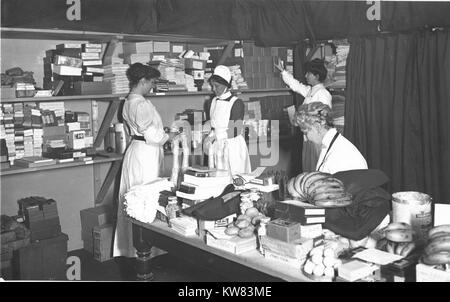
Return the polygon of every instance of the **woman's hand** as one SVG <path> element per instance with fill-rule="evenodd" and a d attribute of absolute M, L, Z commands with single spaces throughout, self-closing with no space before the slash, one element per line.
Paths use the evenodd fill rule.
<path fill-rule="evenodd" d="M 169 132 L 169 139 L 167 140 L 172 141 L 175 139 L 176 139 L 179 134 L 178 132 Z"/>
<path fill-rule="evenodd" d="M 273 65 L 281 72 L 284 71 L 284 64 L 282 60 L 280 59 L 278 59 L 278 63 Z"/>
<path fill-rule="evenodd" d="M 216 140 L 215 135 L 209 135 L 205 137 L 203 141 L 203 146 L 204 150 L 208 151 L 211 145 L 212 147 L 212 145 L 215 141 Z"/>

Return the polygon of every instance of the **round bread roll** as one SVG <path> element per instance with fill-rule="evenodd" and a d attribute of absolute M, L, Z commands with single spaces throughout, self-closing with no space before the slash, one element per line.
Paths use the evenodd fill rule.
<path fill-rule="evenodd" d="M 235 226 L 236 226 L 240 229 L 242 229 L 247 227 L 252 223 L 248 220 L 242 219 L 235 221 Z"/>
<path fill-rule="evenodd" d="M 259 214 L 260 214 L 258 210 L 258 209 L 254 208 L 256 207 L 251 207 L 246 210 L 245 215 L 251 218 L 252 218 L 258 215 Z"/>
<path fill-rule="evenodd" d="M 250 227 L 246 227 L 248 228 L 244 228 L 240 230 L 239 229 L 238 235 L 239 237 L 244 238 L 248 238 L 252 236 L 253 236 L 254 230 L 254 228 Z"/>
<path fill-rule="evenodd" d="M 234 235 L 238 234 L 238 233 L 240 229 L 237 227 L 235 226 L 231 226 L 229 227 L 225 230 L 225 234 L 230 235 Z"/>
<path fill-rule="evenodd" d="M 248 220 L 250 223 L 252 218 L 244 214 L 242 214 L 238 216 L 236 220 L 236 221 L 241 220 Z"/>

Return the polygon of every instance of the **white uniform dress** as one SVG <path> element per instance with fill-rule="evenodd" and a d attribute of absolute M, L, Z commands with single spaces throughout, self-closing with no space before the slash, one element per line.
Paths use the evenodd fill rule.
<path fill-rule="evenodd" d="M 282 71 L 281 73 L 283 81 L 288 85 L 291 90 L 300 94 L 305 97 L 303 104 L 308 104 L 314 102 L 320 102 L 325 104 L 332 108 L 332 96 L 322 83 L 317 84 L 312 87 L 308 85 L 304 85 L 293 77 L 290 73 L 286 71 Z M 311 142 L 304 140 L 302 156 L 302 163 L 303 171 L 309 172 L 314 171 L 318 158 L 320 150 Z"/>
<path fill-rule="evenodd" d="M 114 257 L 118 256 L 135 257 L 136 253 L 132 240 L 132 228 L 131 224 L 125 217 L 125 211 L 123 207 L 124 195 L 130 188 L 136 185 L 144 184 L 156 179 L 159 175 L 160 166 L 164 155 L 162 146 L 168 139 L 168 135 L 164 132 L 161 117 L 152 103 L 141 95 L 129 94 L 123 108 L 123 116 L 124 120 L 127 125 L 131 135 L 143 136 L 146 141 L 136 140 L 133 139 L 128 147 L 124 156 L 123 161 L 119 193 L 119 200 L 116 229 L 114 238 L 113 253 Z"/>
<path fill-rule="evenodd" d="M 214 162 L 216 168 L 230 170 L 232 175 L 242 173 L 251 173 L 251 168 L 250 159 L 247 146 L 244 138 L 242 134 L 238 135 L 233 138 L 228 138 L 228 134 L 227 132 L 229 124 L 231 110 L 237 98 L 236 96 L 232 96 L 230 92 L 227 92 L 220 97 L 215 97 L 212 101 L 210 109 L 211 125 L 215 132 L 216 140 L 212 146 L 213 150 Z M 231 100 L 227 100 L 230 96 L 231 96 Z"/>
<path fill-rule="evenodd" d="M 326 172 L 332 174 L 341 171 L 360 169 L 367 169 L 368 167 L 367 162 L 358 149 L 347 139 L 341 135 L 338 136 L 332 145 L 327 154 L 326 153 L 333 139 L 337 132 L 336 128 L 330 128 L 322 140 L 322 147 L 317 164 L 316 169 L 322 172 Z"/>

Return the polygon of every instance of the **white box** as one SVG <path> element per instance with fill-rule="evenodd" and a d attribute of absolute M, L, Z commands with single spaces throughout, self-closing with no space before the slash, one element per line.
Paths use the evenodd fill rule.
<path fill-rule="evenodd" d="M 351 282 L 355 281 L 362 278 L 366 277 L 372 274 L 380 267 L 376 265 L 357 260 L 352 260 L 348 262 L 341 265 L 338 269 L 338 276 Z"/>
<path fill-rule="evenodd" d="M 450 272 L 443 271 L 438 269 L 433 266 L 426 265 L 421 263 L 420 263 L 416 265 L 416 282 L 450 282 Z"/>
<path fill-rule="evenodd" d="M 85 148 L 85 131 L 83 130 L 79 130 L 81 131 L 73 131 L 69 133 L 69 138 L 68 143 L 69 147 L 75 150 L 81 149 Z"/>
<path fill-rule="evenodd" d="M 234 236 L 229 239 L 215 239 L 208 233 L 206 237 L 206 245 L 222 250 L 235 254 L 241 254 L 249 251 L 256 250 L 257 246 L 256 235 L 249 238 L 241 238 L 237 236 Z"/>

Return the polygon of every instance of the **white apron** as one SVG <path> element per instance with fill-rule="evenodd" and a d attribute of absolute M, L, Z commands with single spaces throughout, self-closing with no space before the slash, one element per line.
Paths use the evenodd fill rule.
<path fill-rule="evenodd" d="M 126 151 L 123 160 L 119 193 L 119 199 L 116 228 L 114 236 L 113 253 L 114 257 L 120 256 L 131 257 L 136 257 L 136 251 L 133 245 L 132 226 L 131 222 L 125 217 L 124 200 L 124 195 L 130 188 L 134 186 L 148 183 L 156 179 L 159 175 L 160 167 L 163 156 L 164 156 L 162 146 L 155 144 L 148 144 L 144 141 L 136 140 L 132 140 Z M 154 122 L 158 127 L 162 127 L 161 117 L 155 109 L 154 114 Z M 127 123 L 131 135 L 142 135 L 134 127 Z M 152 254 L 154 256 L 155 251 L 160 252 L 153 247 Z M 135 109 L 123 108 L 129 112 Z M 132 103 L 130 106 L 134 106 Z"/>
<path fill-rule="evenodd" d="M 237 98 L 236 96 L 232 96 L 230 100 L 221 100 L 216 97 L 212 100 L 210 111 L 211 121 L 211 126 L 214 130 L 216 137 L 216 141 L 212 144 L 214 163 L 215 168 L 229 170 L 232 175 L 242 173 L 251 173 L 251 168 L 250 159 L 247 146 L 244 137 L 240 134 L 233 138 L 228 138 L 227 130 L 229 125 L 231 109 Z"/>

